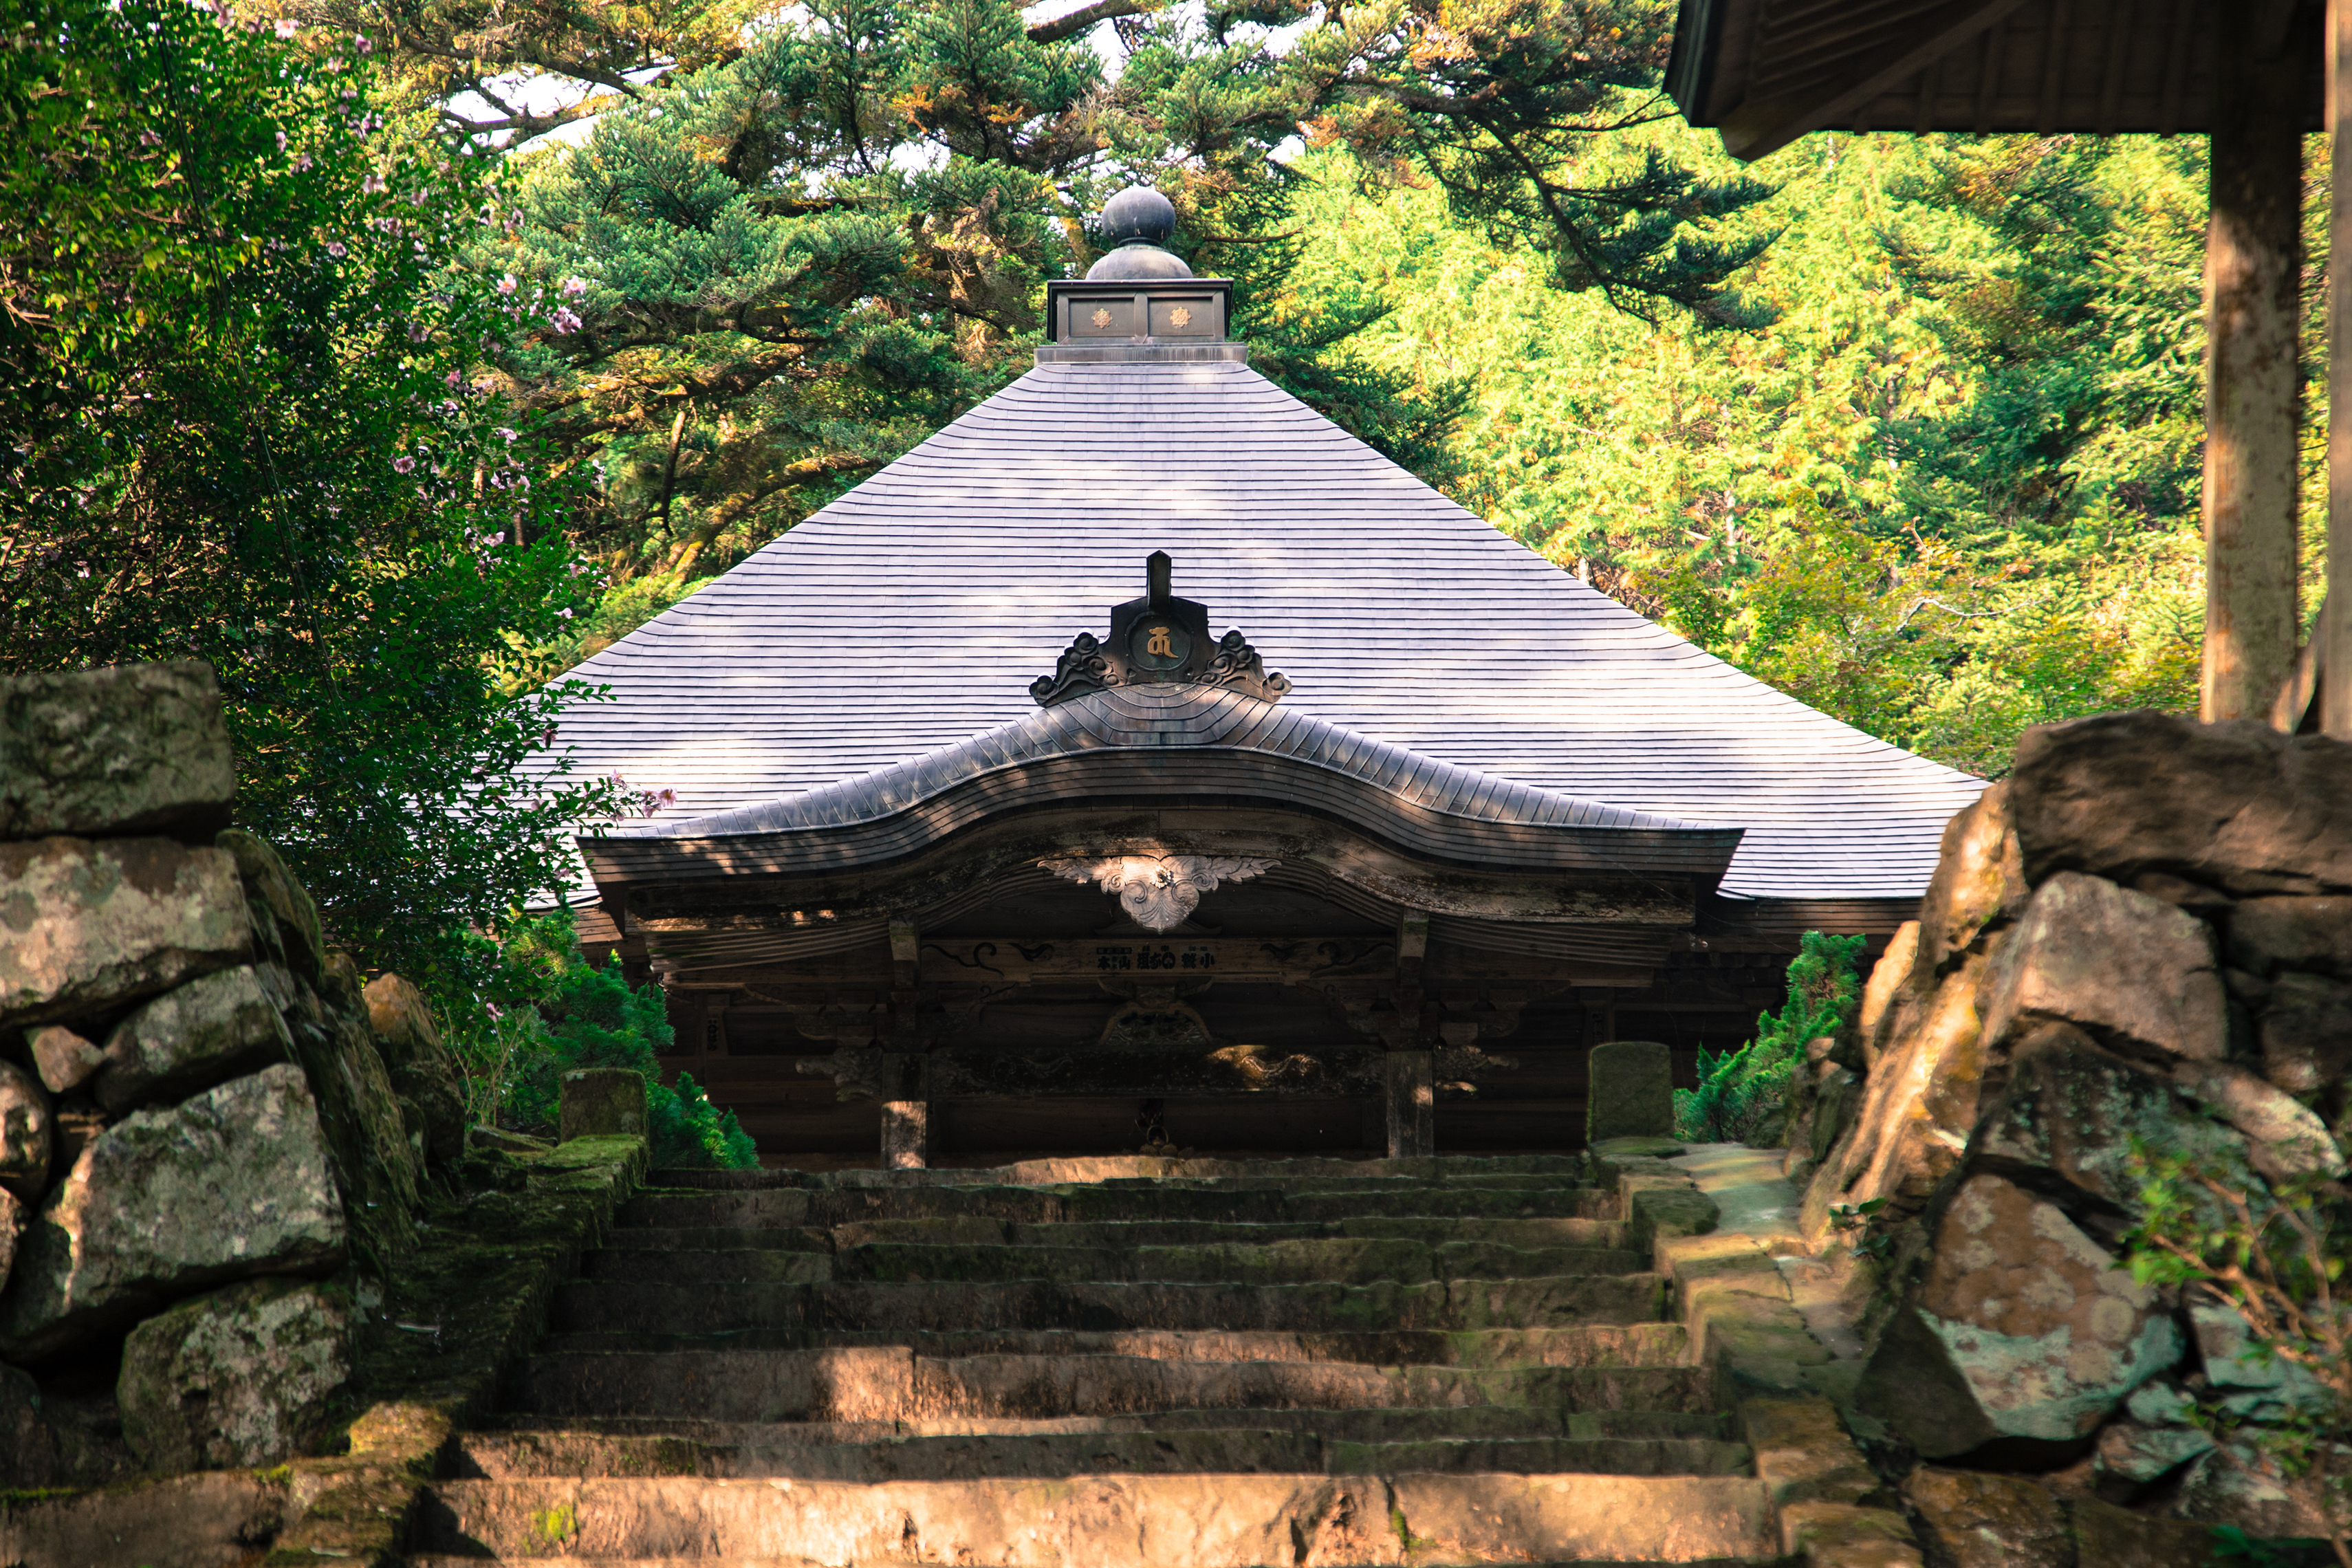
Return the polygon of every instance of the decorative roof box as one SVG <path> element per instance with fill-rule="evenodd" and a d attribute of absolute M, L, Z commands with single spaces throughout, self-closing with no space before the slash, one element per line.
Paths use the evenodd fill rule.
<path fill-rule="evenodd" d="M 1105 206 L 1100 226 L 1115 247 L 1094 264 L 1085 279 L 1051 280 L 1047 286 L 1047 339 L 1053 344 L 1207 346 L 1226 342 L 1232 285 L 1229 279 L 1194 278 L 1187 263 L 1163 247 L 1176 222 L 1173 205 L 1159 192 L 1139 186 L 1118 194 Z"/>

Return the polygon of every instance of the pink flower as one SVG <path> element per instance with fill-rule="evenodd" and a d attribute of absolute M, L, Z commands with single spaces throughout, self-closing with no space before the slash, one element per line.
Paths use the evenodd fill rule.
<path fill-rule="evenodd" d="M 446 384 L 454 389 L 463 385 L 463 378 L 459 370 L 453 368 L 445 378 Z"/>
<path fill-rule="evenodd" d="M 551 323 L 555 332 L 560 335 L 567 335 L 579 330 L 583 324 L 582 320 L 567 307 L 558 309 L 551 320 Z"/>
<path fill-rule="evenodd" d="M 566 298 L 576 299 L 583 297 L 588 286 L 584 280 L 577 278 L 566 279 L 562 286 L 562 293 Z"/>
<path fill-rule="evenodd" d="M 502 437 L 507 443 L 510 445 L 517 437 L 518 432 L 510 427 L 497 427 L 495 433 Z"/>
<path fill-rule="evenodd" d="M 282 40 L 293 38 L 297 31 L 299 24 L 292 18 L 280 17 L 276 20 L 274 26 L 276 37 Z"/>
<path fill-rule="evenodd" d="M 276 132 L 276 143 L 278 152 L 282 154 L 286 152 L 289 144 L 289 138 L 284 131 L 280 130 Z"/>
<path fill-rule="evenodd" d="M 405 474 L 413 470 L 416 463 L 413 457 L 404 455 L 394 459 L 392 466 L 397 473 Z"/>
<path fill-rule="evenodd" d="M 354 46 L 357 52 L 362 55 L 369 54 L 372 50 L 372 45 L 365 34 L 355 34 L 353 40 Z"/>
<path fill-rule="evenodd" d="M 347 256 L 348 252 L 346 247 L 338 241 L 331 241 L 325 248 L 330 257 L 340 259 Z"/>
<path fill-rule="evenodd" d="M 363 193 L 372 194 L 382 192 L 386 188 L 385 183 L 379 174 L 371 173 L 364 177 L 362 184 Z"/>
<path fill-rule="evenodd" d="M 514 295 L 517 288 L 517 281 L 513 275 L 508 274 L 503 276 L 496 286 L 496 292 L 503 297 Z"/>

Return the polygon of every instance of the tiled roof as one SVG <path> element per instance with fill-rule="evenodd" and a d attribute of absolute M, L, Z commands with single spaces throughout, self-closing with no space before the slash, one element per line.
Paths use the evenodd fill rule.
<path fill-rule="evenodd" d="M 1915 899 L 1932 872 L 1940 828 L 1982 784 L 1859 732 L 1738 671 L 1542 561 L 1236 362 L 1044 363 L 730 572 L 579 668 L 617 700 L 573 708 L 562 731 L 582 767 L 678 793 L 680 817 L 741 811 L 918 760 L 1038 713 L 1026 689 L 1079 630 L 1104 631 L 1111 605 L 1139 594 L 1149 552 L 1171 552 L 1178 595 L 1208 604 L 1213 630 L 1236 626 L 1294 688 L 1279 707 L 1382 743 L 1579 801 L 1746 832 L 1721 890 L 1736 897 L 1802 900 Z"/>

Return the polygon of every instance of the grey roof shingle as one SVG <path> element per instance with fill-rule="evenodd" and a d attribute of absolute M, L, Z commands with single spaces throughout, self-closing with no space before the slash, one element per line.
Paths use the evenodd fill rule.
<path fill-rule="evenodd" d="M 1026 690 L 1078 630 L 1103 631 L 1111 605 L 1139 593 L 1145 554 L 1171 551 L 1179 595 L 1208 604 L 1213 630 L 1237 626 L 1295 688 L 1279 708 L 1475 772 L 1632 812 L 1748 830 L 1721 889 L 1733 897 L 1809 900 L 1915 898 L 1926 886 L 1943 825 L 1983 784 L 1865 735 L 1738 671 L 1563 573 L 1438 494 L 1239 363 L 1042 364 L 707 587 L 579 667 L 616 699 L 572 708 L 561 731 L 582 768 L 679 793 L 679 817 L 736 811 L 891 768 L 1040 713 Z M 1033 731 L 992 734 L 986 744 L 1018 754 Z"/>

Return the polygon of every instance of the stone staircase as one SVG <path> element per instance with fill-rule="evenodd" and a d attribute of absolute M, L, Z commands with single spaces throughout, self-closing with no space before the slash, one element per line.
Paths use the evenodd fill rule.
<path fill-rule="evenodd" d="M 413 1561 L 443 1568 L 467 1562 L 877 1567 L 917 1563 L 1099 1568 L 1337 1568 L 1373 1564 L 1762 1563 L 1780 1561 L 1782 1532 L 1769 1489 L 1726 1415 L 1611 1191 L 1584 1184 L 1580 1157 L 1345 1161 L 1059 1160 L 979 1172 L 658 1173 L 556 1300 L 551 1330 L 510 1384 L 502 1415 L 457 1438 L 455 1463 L 425 1500 Z"/>

